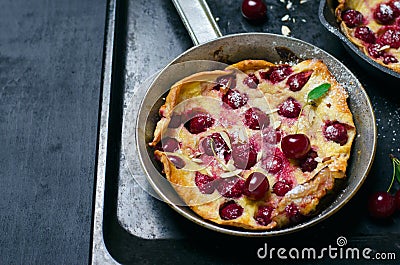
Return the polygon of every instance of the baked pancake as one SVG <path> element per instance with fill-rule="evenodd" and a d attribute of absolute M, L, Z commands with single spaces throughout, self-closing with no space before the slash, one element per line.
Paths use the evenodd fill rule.
<path fill-rule="evenodd" d="M 347 104 L 348 93 L 335 79 L 323 62 L 318 60 L 306 60 L 294 65 L 276 64 L 261 60 L 245 60 L 229 66 L 223 70 L 196 73 L 179 81 L 172 86 L 159 112 L 161 117 L 155 129 L 153 141 L 149 145 L 155 148 L 155 156 L 162 162 L 164 174 L 179 195 L 190 208 L 202 218 L 221 225 L 233 226 L 251 230 L 267 230 L 276 229 L 301 222 L 306 218 L 316 214 L 319 201 L 334 189 L 336 179 L 344 179 L 353 140 L 356 134 L 352 114 Z"/>
<path fill-rule="evenodd" d="M 391 0 L 387 1 L 377 0 L 366 0 L 362 1 L 354 0 L 339 0 L 339 4 L 336 9 L 336 15 L 337 19 L 340 23 L 340 28 L 350 41 L 358 47 L 368 56 L 380 64 L 388 68 L 400 73 L 400 0 Z"/>

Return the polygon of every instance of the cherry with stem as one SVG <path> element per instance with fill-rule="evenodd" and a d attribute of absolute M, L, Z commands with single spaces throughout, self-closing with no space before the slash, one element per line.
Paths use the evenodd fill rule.
<path fill-rule="evenodd" d="M 389 186 L 386 191 L 379 191 L 372 194 L 368 201 L 368 210 L 371 216 L 378 219 L 383 219 L 388 218 L 393 215 L 396 210 L 400 208 L 399 206 L 400 200 L 396 197 L 400 197 L 399 193 L 398 191 L 394 197 L 390 192 L 396 179 L 400 183 L 400 160 L 391 154 L 389 156 L 392 161 L 393 169 L 392 178 Z"/>

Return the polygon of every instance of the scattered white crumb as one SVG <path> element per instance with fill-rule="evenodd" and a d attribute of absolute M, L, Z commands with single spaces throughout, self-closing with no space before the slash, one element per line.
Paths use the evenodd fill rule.
<path fill-rule="evenodd" d="M 216 17 L 215 20 L 217 22 L 221 19 L 218 17 Z"/>
<path fill-rule="evenodd" d="M 307 22 L 306 19 L 305 20 L 304 18 L 300 20 L 305 23 Z"/>
<path fill-rule="evenodd" d="M 298 3 L 302 4 L 308 2 L 308 0 L 300 0 L 300 2 Z"/>
<path fill-rule="evenodd" d="M 286 6 L 286 9 L 290 9 L 292 7 L 293 3 L 289 0 L 288 1 L 288 2 Z"/>
<path fill-rule="evenodd" d="M 294 18 L 292 20 L 294 24 L 296 21 L 296 19 Z"/>
<path fill-rule="evenodd" d="M 281 3 L 285 3 L 285 0 L 280 0 Z"/>
<path fill-rule="evenodd" d="M 287 36 L 289 36 L 291 32 L 290 28 L 284 25 L 282 25 L 281 29 L 282 35 Z"/>
<path fill-rule="evenodd" d="M 281 18 L 281 21 L 288 21 L 290 18 L 289 14 L 287 14 Z"/>

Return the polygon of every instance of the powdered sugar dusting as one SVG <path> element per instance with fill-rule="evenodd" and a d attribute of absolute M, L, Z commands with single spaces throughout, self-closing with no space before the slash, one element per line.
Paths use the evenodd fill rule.
<path fill-rule="evenodd" d="M 385 100 L 383 103 L 375 104 L 373 106 L 377 117 L 381 117 L 376 119 L 377 126 L 378 130 L 378 140 L 385 142 L 390 146 L 390 152 L 400 152 L 400 143 L 398 137 L 400 134 L 400 130 L 398 125 L 400 124 L 400 109 L 395 109 L 395 111 L 390 110 L 391 103 Z"/>

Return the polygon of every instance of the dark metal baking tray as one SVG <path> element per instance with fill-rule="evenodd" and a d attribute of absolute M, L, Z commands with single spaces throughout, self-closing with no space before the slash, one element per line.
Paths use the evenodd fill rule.
<path fill-rule="evenodd" d="M 228 236 L 211 231 L 190 222 L 175 212 L 167 205 L 151 196 L 141 188 L 132 176 L 121 145 L 125 114 L 128 104 L 140 99 L 134 97 L 139 86 L 175 57 L 193 45 L 172 3 L 168 0 L 126 1 L 109 0 L 105 37 L 101 99 L 99 114 L 98 137 L 93 213 L 91 264 L 253 264 L 260 263 L 287 264 L 294 261 L 298 264 L 320 263 L 347 264 L 361 263 L 377 264 L 376 260 L 332 258 L 325 254 L 323 259 L 295 259 L 283 260 L 274 255 L 272 261 L 267 257 L 261 260 L 256 253 L 261 248 L 309 249 L 321 250 L 330 246 L 340 248 L 337 239 L 347 239 L 342 248 L 372 249 L 374 253 L 395 253 L 397 260 L 387 260 L 384 264 L 397 264 L 400 257 L 400 215 L 396 214 L 392 219 L 380 222 L 369 219 L 366 207 L 367 198 L 373 191 L 384 190 L 389 185 L 392 169 L 388 154 L 400 155 L 400 98 L 397 92 L 398 84 L 382 79 L 377 79 L 366 74 L 348 54 L 338 40 L 323 27 L 318 19 L 318 6 L 312 1 L 305 2 L 293 1 L 291 7 L 288 1 L 268 1 L 268 19 L 262 24 L 248 23 L 240 14 L 240 1 L 227 0 L 221 1 L 207 1 L 224 35 L 241 32 L 263 32 L 280 33 L 282 25 L 289 26 L 293 36 L 320 47 L 335 56 L 357 75 L 369 95 L 374 108 L 378 129 L 378 144 L 374 163 L 366 182 L 350 202 L 337 213 L 315 226 L 300 232 L 274 238 L 248 238 Z M 287 14 L 291 17 L 290 21 L 280 21 Z"/>

